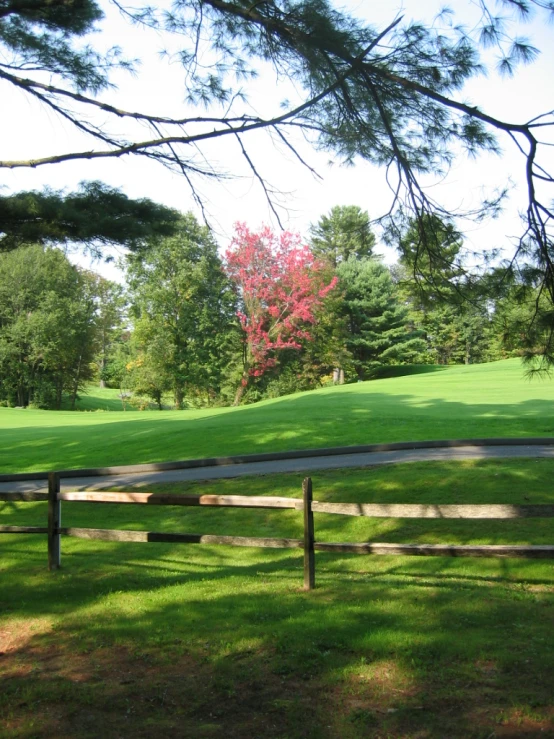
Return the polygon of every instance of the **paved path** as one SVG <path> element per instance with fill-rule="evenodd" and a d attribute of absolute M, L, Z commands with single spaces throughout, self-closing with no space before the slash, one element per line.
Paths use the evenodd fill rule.
<path fill-rule="evenodd" d="M 300 458 L 296 459 L 224 465 L 209 467 L 154 472 L 130 473 L 100 477 L 65 478 L 60 481 L 63 490 L 96 489 L 114 486 L 129 486 L 133 485 L 144 487 L 154 483 L 166 483 L 183 481 L 216 479 L 287 472 L 302 472 L 306 473 L 317 470 L 357 467 L 421 461 L 435 461 L 496 458 L 535 457 L 554 458 L 554 445 L 510 445 L 508 446 L 469 446 L 389 451 Z M 14 491 L 45 490 L 45 481 L 0 482 L 0 491 Z"/>

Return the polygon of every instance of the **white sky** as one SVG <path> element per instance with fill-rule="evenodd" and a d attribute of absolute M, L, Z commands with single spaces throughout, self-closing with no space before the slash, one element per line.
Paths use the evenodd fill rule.
<path fill-rule="evenodd" d="M 287 228 L 307 234 L 308 226 L 335 205 L 358 205 L 375 217 L 388 210 L 390 199 L 383 172 L 362 161 L 349 169 L 328 161 L 328 155 L 315 152 L 303 142 L 298 142 L 303 156 L 324 178 L 319 182 L 287 153 L 274 145 L 264 132 L 248 134 L 249 151 L 260 171 L 281 194 L 280 200 L 286 208 L 280 214 Z M 184 179 L 145 159 L 130 156 L 121 159 L 72 162 L 30 169 L 3 170 L 1 183 L 7 192 L 44 187 L 75 189 L 81 180 L 98 179 L 120 188 L 132 198 L 147 197 L 183 211 L 191 210 L 200 216 Z M 508 140 L 499 139 L 504 148 L 503 157 L 483 156 L 472 162 L 460 157 L 444 181 L 435 183 L 433 194 L 454 207 L 471 208 L 483 190 L 513 181 L 514 192 L 499 221 L 465 227 L 469 245 L 481 250 L 507 244 L 507 238 L 519 232 L 518 210 L 525 206 L 523 159 Z M 522 30 L 542 52 L 537 63 L 518 69 L 513 79 L 500 78 L 494 73 L 470 82 L 459 97 L 478 105 L 492 115 L 515 122 L 524 122 L 542 112 L 554 109 L 554 28 L 542 19 L 526 25 Z M 102 96 L 120 107 L 179 115 L 190 113 L 185 106 L 182 76 L 178 64 L 168 66 L 157 57 L 162 40 L 128 25 L 112 10 L 103 23 L 102 43 L 121 45 L 128 55 L 143 58 L 142 70 L 136 78 L 118 75 L 119 89 Z M 66 123 L 23 94 L 0 81 L 0 159 L 29 158 L 77 148 L 84 150 L 92 147 Z M 206 197 L 212 224 L 222 248 L 227 247 L 235 221 L 245 221 L 253 228 L 264 222 L 276 225 L 262 193 L 230 139 L 219 140 L 206 149 L 210 160 L 241 176 L 218 184 L 207 181 L 199 188 Z M 287 82 L 276 83 L 271 73 L 263 70 L 249 98 L 259 112 L 276 111 L 279 102 L 295 94 Z M 349 7 L 357 15 L 380 27 L 389 24 L 399 6 L 395 2 L 360 0 Z M 424 20 L 432 17 L 443 4 L 435 0 L 405 0 L 402 7 L 405 17 Z M 475 9 L 468 0 L 452 2 L 462 21 L 471 22 Z M 114 268 L 96 262 L 94 269 L 115 278 Z M 554 166 L 554 155 L 546 158 Z M 389 251 L 387 261 L 394 259 Z"/>

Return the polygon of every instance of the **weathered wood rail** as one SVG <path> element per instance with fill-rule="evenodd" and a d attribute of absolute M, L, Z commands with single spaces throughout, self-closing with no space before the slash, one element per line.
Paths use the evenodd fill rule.
<path fill-rule="evenodd" d="M 60 473 L 48 473 L 48 493 L 32 492 L 0 492 L 0 501 L 23 502 L 48 501 L 48 527 L 18 526 L 0 526 L 0 534 L 46 534 L 48 546 L 48 565 L 51 570 L 59 569 L 61 561 L 61 537 L 65 536 L 102 541 L 183 543 L 271 548 L 289 548 L 304 549 L 304 588 L 309 591 L 315 587 L 315 551 L 375 555 L 474 557 L 506 557 L 554 559 L 554 545 L 473 545 L 415 544 L 362 542 L 358 543 L 322 542 L 315 540 L 314 513 L 386 518 L 452 519 L 513 519 L 554 517 L 554 505 L 519 505 L 497 504 L 488 505 L 430 504 L 379 504 L 333 503 L 314 501 L 311 478 L 304 479 L 302 486 L 302 498 L 226 495 L 187 495 L 140 492 L 60 492 Z M 302 511 L 304 519 L 304 535 L 302 539 L 290 538 L 248 537 L 184 533 L 166 533 L 145 531 L 67 527 L 61 525 L 61 502 L 107 504 L 116 504 L 269 509 Z"/>

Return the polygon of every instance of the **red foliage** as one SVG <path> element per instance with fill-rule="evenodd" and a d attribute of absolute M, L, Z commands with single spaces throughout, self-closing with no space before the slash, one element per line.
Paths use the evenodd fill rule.
<path fill-rule="evenodd" d="M 238 314 L 250 353 L 243 384 L 247 384 L 247 376 L 261 376 L 276 363 L 278 350 L 302 348 L 301 341 L 308 341 L 312 338 L 307 328 L 315 321 L 314 312 L 328 292 L 334 288 L 337 282 L 336 276 L 327 285 L 323 284 L 324 264 L 315 259 L 308 246 L 302 244 L 300 235 L 287 232 L 276 235 L 267 225 L 257 232 L 251 232 L 244 223 L 236 223 L 235 234 L 226 255 L 226 272 L 239 288 L 244 308 Z"/>

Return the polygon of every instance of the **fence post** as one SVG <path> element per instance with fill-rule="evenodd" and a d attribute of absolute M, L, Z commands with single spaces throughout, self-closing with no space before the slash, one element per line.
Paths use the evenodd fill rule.
<path fill-rule="evenodd" d="M 49 570 L 54 570 L 60 568 L 61 554 L 61 537 L 59 531 L 61 524 L 61 501 L 57 498 L 60 491 L 60 477 L 58 472 L 50 472 L 48 475 L 48 566 Z"/>
<path fill-rule="evenodd" d="M 312 508 L 312 482 L 311 478 L 305 478 L 302 485 L 303 493 L 304 529 L 304 590 L 310 590 L 315 588 L 315 564 L 314 541 L 314 520 Z"/>

